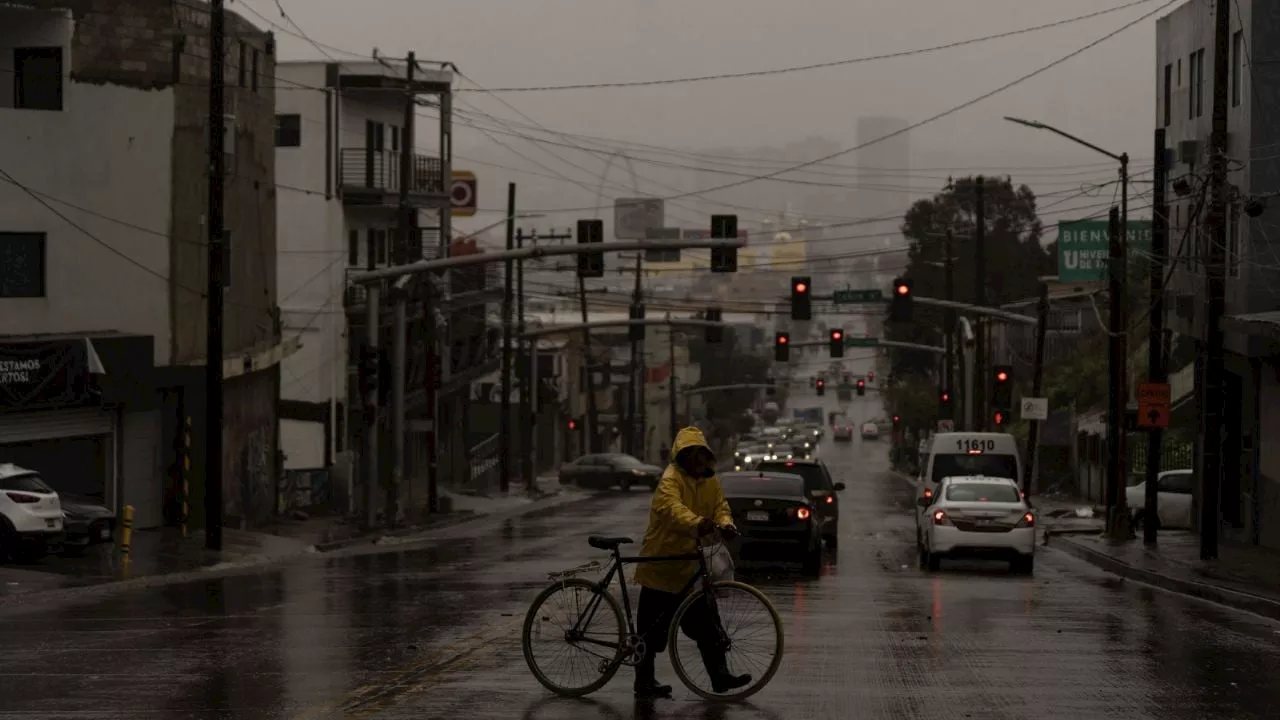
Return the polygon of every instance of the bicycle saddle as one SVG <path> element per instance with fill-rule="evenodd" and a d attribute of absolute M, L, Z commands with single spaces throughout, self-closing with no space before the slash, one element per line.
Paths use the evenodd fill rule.
<path fill-rule="evenodd" d="M 634 542 L 631 538 L 619 536 L 615 537 L 591 535 L 588 539 L 588 544 L 592 547 L 604 550 L 612 550 L 623 544 L 630 544 Z"/>

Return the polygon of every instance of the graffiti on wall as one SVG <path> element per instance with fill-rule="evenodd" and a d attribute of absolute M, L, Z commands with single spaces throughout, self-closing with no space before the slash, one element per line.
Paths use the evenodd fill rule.
<path fill-rule="evenodd" d="M 330 470 L 322 469 L 303 469 L 285 470 L 280 476 L 277 500 L 277 512 L 283 514 L 298 510 L 307 510 L 322 506 L 327 506 L 330 500 Z"/>
<path fill-rule="evenodd" d="M 267 427 L 259 427 L 248 433 L 241 451 L 239 500 L 243 511 L 240 517 L 260 520 L 270 515 L 273 508 L 273 489 L 272 474 L 273 436 Z"/>

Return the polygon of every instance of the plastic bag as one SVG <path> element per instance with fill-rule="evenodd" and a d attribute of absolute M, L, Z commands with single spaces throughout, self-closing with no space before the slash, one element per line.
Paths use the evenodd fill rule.
<path fill-rule="evenodd" d="M 712 581 L 730 581 L 734 579 L 734 564 L 731 553 L 726 545 L 722 543 L 717 543 L 703 548 L 704 555 L 708 566 L 708 571 Z"/>

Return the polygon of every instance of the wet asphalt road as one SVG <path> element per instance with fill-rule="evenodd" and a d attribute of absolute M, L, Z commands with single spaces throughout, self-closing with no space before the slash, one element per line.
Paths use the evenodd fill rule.
<path fill-rule="evenodd" d="M 1280 661 L 1280 625 L 1117 580 L 1053 550 L 1040 553 L 1035 578 L 1009 577 L 1001 564 L 949 565 L 933 576 L 915 567 L 910 487 L 887 472 L 887 441 L 822 444 L 821 454 L 848 488 L 842 495 L 841 544 L 817 580 L 770 568 L 741 576 L 769 593 L 784 618 L 788 645 L 782 668 L 769 686 L 744 706 L 704 704 L 678 685 L 673 700 L 639 708 L 630 697 L 630 669 L 587 701 L 554 700 L 531 678 L 519 649 L 519 624 L 529 601 L 546 583 L 546 574 L 600 555 L 583 541 L 591 533 L 643 534 L 648 497 L 607 495 L 522 520 L 459 525 L 446 542 L 330 557 L 246 576 L 133 592 L 72 605 L 0 614 L 0 718 L 260 718 L 511 719 L 568 720 L 643 718 L 807 719 L 812 718 L 1139 718 L 1182 719 L 1277 717 L 1280 689 L 1266 668 Z M 869 396 L 852 410 L 855 421 L 874 412 Z M 676 681 L 669 667 L 659 665 L 662 678 Z"/>

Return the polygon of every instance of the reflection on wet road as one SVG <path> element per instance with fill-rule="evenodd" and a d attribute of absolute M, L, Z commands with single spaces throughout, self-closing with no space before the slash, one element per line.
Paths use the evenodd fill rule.
<path fill-rule="evenodd" d="M 640 708 L 631 700 L 629 668 L 588 701 L 554 700 L 530 677 L 519 648 L 519 625 L 528 603 L 552 572 L 600 555 L 584 543 L 588 533 L 643 534 L 648 497 L 609 495 L 517 520 L 459 525 L 445 542 L 322 559 L 281 570 L 135 592 L 1 617 L 0 718 L 433 718 L 574 720 L 624 718 L 804 719 L 809 718 L 1274 718 L 1280 691 L 1265 669 L 1279 660 L 1280 625 L 1112 579 L 1056 552 L 1042 552 L 1034 578 L 1008 576 L 1001 564 L 949 565 L 935 575 L 915 565 L 910 487 L 887 472 L 887 441 L 843 444 L 824 443 L 820 453 L 844 483 L 840 546 L 817 580 L 769 567 L 742 574 L 772 597 L 786 623 L 787 649 L 781 672 L 750 704 L 726 707 L 702 703 L 677 684 L 675 699 Z M 872 414 L 870 397 L 852 413 L 857 421 Z M 669 666 L 659 665 L 662 679 L 675 681 Z"/>

